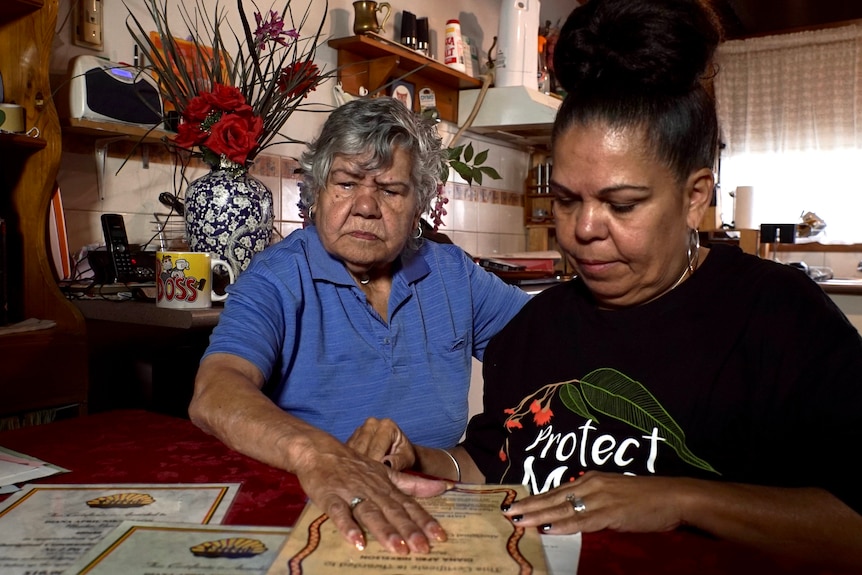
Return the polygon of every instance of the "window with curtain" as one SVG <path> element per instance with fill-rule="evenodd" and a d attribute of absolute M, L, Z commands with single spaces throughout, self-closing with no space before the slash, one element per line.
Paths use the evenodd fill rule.
<path fill-rule="evenodd" d="M 734 220 L 733 192 L 737 186 L 753 186 L 753 218 L 755 223 L 800 223 L 803 212 L 813 212 L 827 223 L 826 230 L 813 239 L 826 243 L 862 243 L 862 109 L 862 25 L 725 42 L 719 47 L 716 60 L 719 68 L 714 82 L 723 144 L 720 169 L 721 192 L 719 199 L 722 221 L 729 224 Z"/>

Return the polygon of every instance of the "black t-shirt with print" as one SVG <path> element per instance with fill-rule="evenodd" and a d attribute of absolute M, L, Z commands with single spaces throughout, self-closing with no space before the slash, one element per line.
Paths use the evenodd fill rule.
<path fill-rule="evenodd" d="M 533 492 L 542 492 L 591 469 L 623 473 L 685 476 L 777 486 L 818 486 L 827 489 L 856 510 L 862 509 L 862 499 L 851 469 L 862 439 L 862 338 L 822 289 L 800 270 L 742 253 L 735 247 L 715 246 L 694 276 L 664 296 L 645 305 L 614 311 L 598 309 L 578 278 L 537 295 L 488 346 L 484 360 L 485 410 L 471 421 L 464 445 L 490 483 L 526 483 Z"/>

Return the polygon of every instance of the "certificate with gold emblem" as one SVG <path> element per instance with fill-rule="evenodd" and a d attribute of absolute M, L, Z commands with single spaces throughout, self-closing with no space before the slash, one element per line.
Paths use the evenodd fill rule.
<path fill-rule="evenodd" d="M 109 532 L 125 520 L 160 522 L 220 523 L 239 489 L 238 483 L 222 484 L 114 484 L 108 485 L 28 484 L 0 505 L 0 573 L 7 575 L 43 574 L 48 575 L 66 574 L 66 568 L 82 556 Z"/>
<path fill-rule="evenodd" d="M 288 537 L 291 528 L 211 525 L 128 521 L 120 524 L 66 571 L 66 575 L 195 575 L 201 573 L 216 575 L 264 575 Z"/>
<path fill-rule="evenodd" d="M 402 575 L 427 575 L 431 573 L 491 573 L 499 575 L 547 575 L 547 570 L 540 536 L 535 528 L 525 529 L 510 522 L 500 511 L 502 505 L 527 496 L 526 488 L 520 485 L 505 485 L 501 486 L 460 484 L 440 496 L 419 500 L 424 508 L 437 519 L 448 534 L 448 541 L 434 542 L 429 554 L 394 555 L 369 537 L 364 551 L 359 551 L 344 540 L 326 514 L 312 504 L 306 507 L 267 575 L 306 575 L 323 573 L 356 574 L 393 572 Z"/>

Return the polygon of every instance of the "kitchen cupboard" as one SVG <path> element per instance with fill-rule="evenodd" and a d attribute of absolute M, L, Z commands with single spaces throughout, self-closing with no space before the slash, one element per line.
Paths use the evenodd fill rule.
<path fill-rule="evenodd" d="M 55 30 L 59 0 L 6 0 L 0 15 L 0 66 L 4 87 L 4 100 L 24 106 L 27 128 L 38 128 L 39 136 L 0 134 L 0 215 L 6 222 L 7 254 L 6 258 L 7 322 L 13 323 L 32 318 L 54 322 L 52 328 L 0 335 L 0 419 L 37 414 L 42 421 L 60 413 L 79 415 L 86 412 L 88 381 L 85 324 L 82 315 L 62 294 L 55 279 L 48 247 L 48 214 L 61 157 L 61 132 L 49 82 L 49 58 Z"/>
<path fill-rule="evenodd" d="M 552 211 L 552 197 L 549 186 L 551 167 L 549 151 L 540 146 L 532 150 L 530 160 L 530 169 L 524 184 L 524 224 L 526 231 L 526 251 L 542 251 L 555 249 L 554 234 L 554 223 Z"/>

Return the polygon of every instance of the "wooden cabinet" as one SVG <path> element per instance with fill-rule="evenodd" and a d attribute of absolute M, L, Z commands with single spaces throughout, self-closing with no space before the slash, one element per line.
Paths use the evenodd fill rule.
<path fill-rule="evenodd" d="M 6 0 L 0 15 L 0 64 L 6 101 L 22 105 L 25 110 L 27 128 L 37 127 L 40 137 L 0 134 L 0 215 L 6 222 L 7 258 L 8 323 L 31 318 L 56 322 L 52 328 L 35 331 L 0 335 L 0 418 L 36 413 L 38 419 L 49 419 L 61 409 L 76 414 L 86 413 L 88 381 L 85 324 L 82 315 L 62 294 L 55 280 L 49 256 L 47 236 L 48 213 L 61 157 L 61 132 L 49 82 L 49 57 L 55 31 L 59 0 Z"/>
<path fill-rule="evenodd" d="M 458 109 L 459 91 L 463 89 L 475 89 L 481 87 L 481 81 L 393 42 L 364 35 L 329 40 L 328 45 L 337 50 L 338 78 L 346 92 L 358 96 L 360 87 L 367 89 L 372 94 L 391 81 L 402 77 L 414 87 L 413 104 L 414 111 L 419 111 L 419 91 L 423 88 L 429 88 L 435 92 L 436 104 L 441 120 L 458 123 Z"/>
<path fill-rule="evenodd" d="M 552 211 L 552 197 L 549 186 L 550 176 L 550 155 L 548 151 L 540 148 L 531 150 L 530 161 L 530 169 L 524 185 L 524 222 L 526 233 L 526 251 L 542 251 L 555 249 L 554 234 L 554 223 Z"/>

